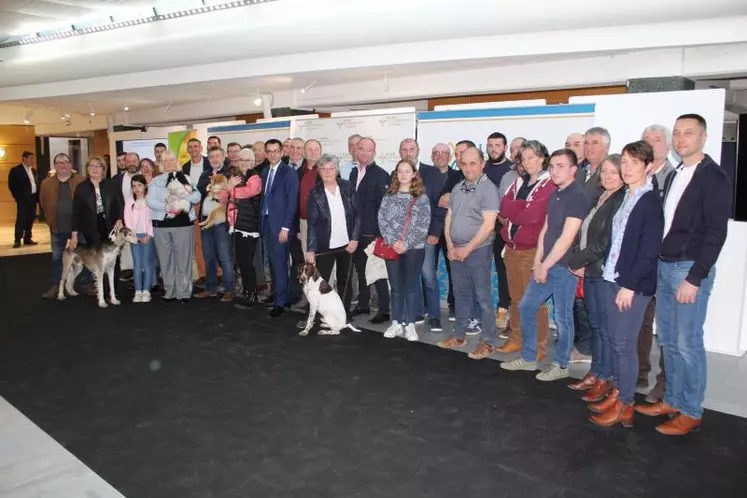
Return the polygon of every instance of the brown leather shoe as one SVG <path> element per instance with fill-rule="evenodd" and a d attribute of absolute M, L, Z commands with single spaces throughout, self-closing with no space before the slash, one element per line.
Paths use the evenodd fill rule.
<path fill-rule="evenodd" d="M 611 406 L 611 408 L 603 413 L 591 416 L 589 420 L 593 423 L 600 426 L 610 427 L 619 423 L 624 427 L 629 428 L 633 427 L 634 407 L 631 405 L 624 404 L 618 400 Z"/>
<path fill-rule="evenodd" d="M 226 292 L 221 299 L 221 302 L 233 302 L 234 300 L 234 298 L 233 293 L 229 292 Z"/>
<path fill-rule="evenodd" d="M 618 389 L 613 389 L 604 401 L 588 405 L 587 404 L 588 409 L 596 413 L 603 413 L 611 409 L 614 404 L 618 401 L 618 397 L 619 393 Z"/>
<path fill-rule="evenodd" d="M 677 436 L 682 436 L 692 432 L 698 431 L 701 424 L 702 419 L 694 419 L 683 414 L 679 414 L 668 421 L 657 426 L 656 430 L 664 435 Z"/>
<path fill-rule="evenodd" d="M 197 299 L 213 298 L 218 296 L 218 294 L 214 292 L 204 291 L 200 291 L 202 292 L 195 293 L 193 297 Z"/>
<path fill-rule="evenodd" d="M 591 403 L 596 403 L 602 401 L 610 390 L 613 384 L 609 381 L 598 379 L 593 386 L 582 398 L 583 401 Z"/>
<path fill-rule="evenodd" d="M 580 381 L 570 384 L 567 387 L 570 389 L 578 391 L 588 390 L 592 388 L 597 380 L 597 376 L 591 373 L 587 373 Z"/>
<path fill-rule="evenodd" d="M 496 349 L 497 352 L 504 354 L 520 352 L 522 351 L 522 344 L 516 344 L 511 342 L 507 342 L 506 344 Z"/>
<path fill-rule="evenodd" d="M 458 339 L 454 336 L 453 336 L 441 341 L 437 345 L 441 348 L 446 349 L 450 349 L 463 347 L 466 343 L 466 339 Z"/>
<path fill-rule="evenodd" d="M 662 401 L 653 404 L 645 405 L 637 405 L 635 408 L 636 412 L 648 416 L 656 416 L 676 414 L 678 413 L 678 410 L 669 406 Z"/>
<path fill-rule="evenodd" d="M 481 342 L 473 351 L 468 354 L 469 358 L 478 360 L 486 358 L 493 353 L 494 349 L 491 345 Z"/>

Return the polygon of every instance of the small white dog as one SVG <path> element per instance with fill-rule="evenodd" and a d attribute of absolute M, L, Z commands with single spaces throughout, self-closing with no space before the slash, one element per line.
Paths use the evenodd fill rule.
<path fill-rule="evenodd" d="M 334 290 L 321 276 L 315 265 L 305 262 L 299 267 L 298 274 L 299 281 L 303 287 L 303 291 L 309 304 L 310 311 L 305 328 L 298 333 L 302 336 L 307 336 L 313 324 L 317 313 L 322 314 L 322 330 L 319 331 L 319 335 L 339 335 L 342 328 L 348 328 L 356 332 L 362 332 L 348 322 L 346 312 L 341 298 Z"/>
<path fill-rule="evenodd" d="M 192 186 L 183 174 L 179 173 L 176 178 L 169 179 L 167 183 L 166 212 L 166 218 L 172 218 L 181 213 L 189 213 L 192 204 L 185 198 L 193 192 Z"/>

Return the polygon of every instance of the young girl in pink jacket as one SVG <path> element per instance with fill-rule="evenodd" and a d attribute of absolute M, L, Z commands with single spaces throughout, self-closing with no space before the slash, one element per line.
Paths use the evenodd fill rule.
<path fill-rule="evenodd" d="M 145 203 L 148 189 L 146 178 L 141 174 L 133 175 L 131 182 L 132 192 L 132 199 L 128 199 L 125 204 L 124 215 L 124 225 L 134 232 L 139 240 L 136 244 L 131 244 L 135 290 L 134 303 L 151 302 L 150 286 L 153 281 L 155 268 L 153 266 L 153 245 L 149 243 L 153 235 L 150 207 Z"/>

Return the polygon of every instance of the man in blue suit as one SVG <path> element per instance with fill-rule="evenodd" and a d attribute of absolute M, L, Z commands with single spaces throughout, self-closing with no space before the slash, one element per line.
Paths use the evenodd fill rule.
<path fill-rule="evenodd" d="M 260 227 L 269 255 L 273 279 L 273 288 L 275 303 L 270 312 L 270 317 L 279 317 L 290 303 L 290 285 L 288 264 L 290 241 L 294 235 L 295 219 L 298 203 L 299 182 L 297 173 L 289 166 L 282 162 L 282 144 L 279 140 L 271 139 L 265 143 L 266 157 L 270 165 L 262 173 L 263 193 L 260 210 Z"/>

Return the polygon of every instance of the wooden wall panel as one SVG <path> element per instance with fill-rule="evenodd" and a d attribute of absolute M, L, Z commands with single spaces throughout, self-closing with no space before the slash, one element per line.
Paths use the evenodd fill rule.
<path fill-rule="evenodd" d="M 95 155 L 99 156 L 103 156 L 110 153 L 109 147 L 110 147 L 108 132 L 107 130 L 96 130 L 93 137 L 89 139 L 89 155 L 93 156 Z M 84 158 L 84 162 L 85 160 L 88 158 Z"/>
<path fill-rule="evenodd" d="M 16 210 L 15 203 L 9 191 L 7 181 L 10 168 L 20 163 L 23 151 L 27 150 L 33 152 L 35 151 L 35 131 L 33 126 L 17 125 L 4 125 L 0 127 L 0 149 L 5 149 L 5 156 L 0 161 L 0 223 L 6 224 L 15 222 Z"/>
<path fill-rule="evenodd" d="M 428 109 L 432 111 L 436 106 L 443 105 L 455 105 L 502 101 L 545 99 L 548 104 L 564 104 L 568 103 L 568 99 L 573 96 L 597 95 L 618 94 L 626 93 L 626 86 L 612 86 L 608 87 L 595 87 L 574 89 L 511 93 L 501 94 L 456 96 L 428 99 Z"/>

